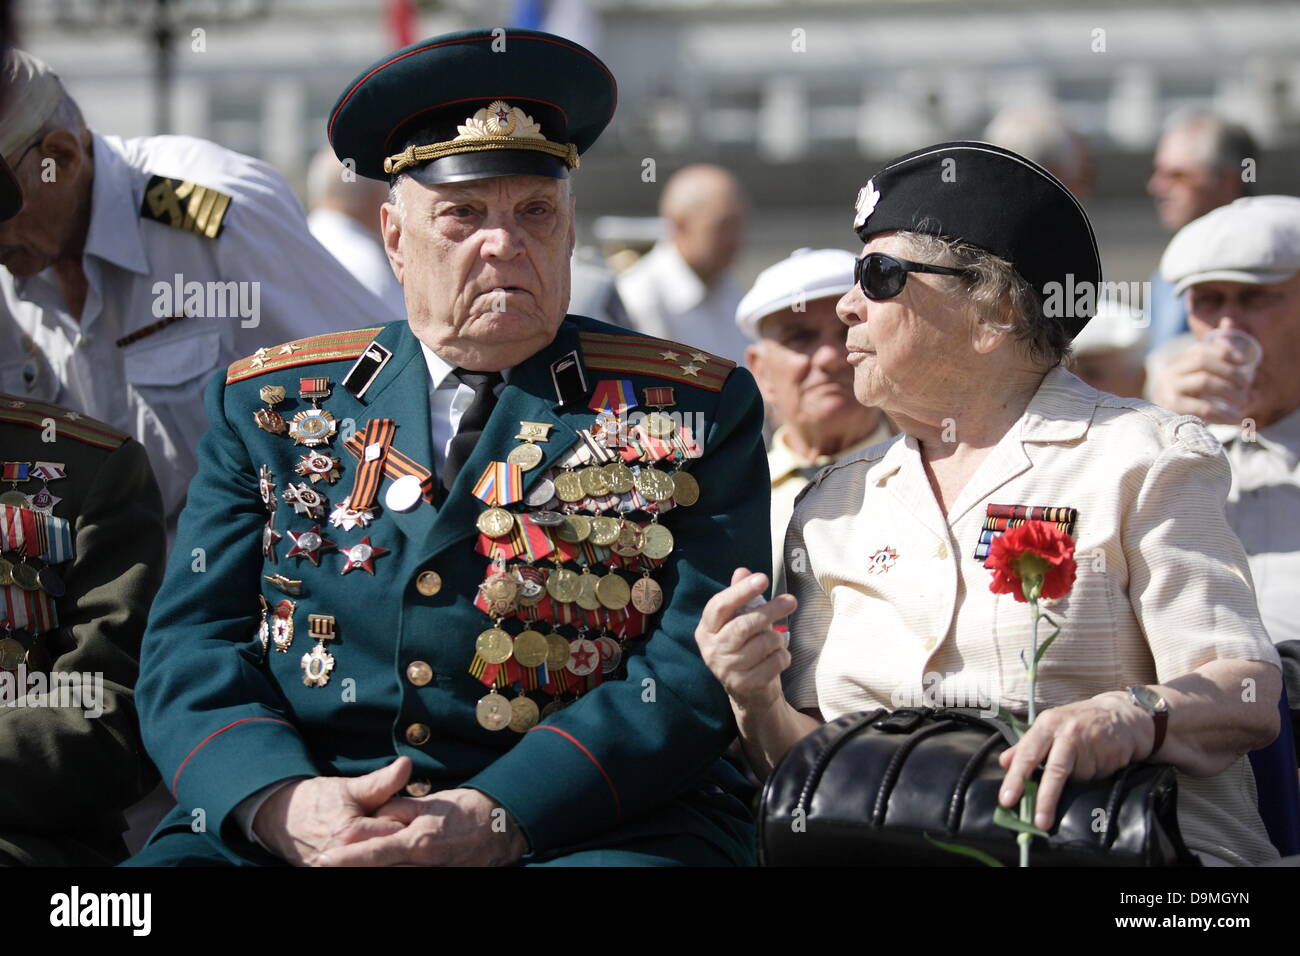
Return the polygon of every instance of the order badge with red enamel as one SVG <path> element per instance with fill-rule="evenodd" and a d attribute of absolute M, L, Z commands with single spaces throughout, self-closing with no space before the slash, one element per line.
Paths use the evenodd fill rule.
<path fill-rule="evenodd" d="M 329 484 L 333 484 L 340 476 L 339 467 L 340 463 L 338 458 L 319 451 L 314 451 L 301 456 L 295 467 L 296 474 L 309 478 L 313 484 L 324 479 Z"/>
<path fill-rule="evenodd" d="M 340 574 L 346 574 L 355 568 L 359 568 L 374 576 L 374 559 L 384 554 L 388 553 L 388 549 L 372 545 L 368 535 L 357 544 L 340 549 L 340 553 L 345 557 L 345 563 Z"/>
<path fill-rule="evenodd" d="M 898 555 L 896 550 L 891 547 L 885 547 L 877 550 L 868 559 L 867 574 L 886 573 L 895 563 Z"/>

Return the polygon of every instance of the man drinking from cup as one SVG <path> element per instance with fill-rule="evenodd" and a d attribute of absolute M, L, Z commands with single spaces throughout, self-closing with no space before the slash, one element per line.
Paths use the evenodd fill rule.
<path fill-rule="evenodd" d="M 1161 272 L 1188 301 L 1189 325 L 1196 342 L 1172 357 L 1155 372 L 1151 398 L 1158 404 L 1217 424 L 1211 429 L 1224 445 L 1233 473 L 1227 508 L 1228 520 L 1246 548 L 1264 622 L 1275 644 L 1300 640 L 1300 620 L 1294 612 L 1293 591 L 1300 574 L 1300 376 L 1294 366 L 1300 351 L 1300 197 L 1262 196 L 1240 199 L 1194 220 L 1174 236 L 1162 259 Z"/>

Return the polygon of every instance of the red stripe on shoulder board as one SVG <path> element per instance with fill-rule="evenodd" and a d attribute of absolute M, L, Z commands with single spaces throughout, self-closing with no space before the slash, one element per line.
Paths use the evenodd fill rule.
<path fill-rule="evenodd" d="M 530 729 L 529 733 L 541 730 L 547 730 L 557 733 L 569 741 L 583 753 L 595 766 L 608 786 L 615 804 L 616 816 L 621 819 L 621 801 L 617 790 L 608 774 L 600 763 L 589 750 L 570 734 L 563 730 L 552 726 L 540 724 Z"/>
<path fill-rule="evenodd" d="M 277 722 L 292 726 L 288 721 L 280 718 L 258 717 L 240 719 L 229 724 L 208 735 L 194 747 L 178 767 L 172 781 L 171 791 L 174 798 L 177 794 L 177 788 L 179 779 L 188 762 L 205 746 L 212 740 L 223 733 L 243 723 L 264 721 Z"/>

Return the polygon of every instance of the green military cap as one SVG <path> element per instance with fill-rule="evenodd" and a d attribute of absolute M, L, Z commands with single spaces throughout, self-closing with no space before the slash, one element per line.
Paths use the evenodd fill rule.
<path fill-rule="evenodd" d="M 430 185 L 517 174 L 565 178 L 611 120 L 617 99 L 616 82 L 607 67 L 591 52 L 567 39 L 538 31 L 497 29 L 458 32 L 430 38 L 389 54 L 362 72 L 344 91 L 331 112 L 327 132 L 334 151 L 342 161 L 354 161 L 357 174 L 380 180 L 404 173 Z"/>

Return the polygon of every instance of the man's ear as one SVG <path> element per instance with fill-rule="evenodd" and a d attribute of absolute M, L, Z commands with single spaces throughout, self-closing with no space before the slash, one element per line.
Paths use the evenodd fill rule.
<path fill-rule="evenodd" d="M 81 140 L 76 133 L 61 129 L 50 131 L 42 140 L 39 147 L 43 156 L 39 168 L 45 159 L 54 159 L 57 180 L 73 182 L 90 155 L 90 147 L 83 149 Z"/>
<path fill-rule="evenodd" d="M 392 202 L 384 202 L 380 207 L 380 227 L 384 248 L 394 274 L 400 284 L 403 284 L 404 260 L 400 245 L 402 230 L 401 211 Z"/>
<path fill-rule="evenodd" d="M 766 368 L 763 361 L 763 351 L 762 342 L 747 345 L 744 353 L 745 363 L 748 369 L 754 377 L 764 401 L 768 404 L 772 405 L 772 400 L 769 394 L 769 384 L 766 378 Z"/>

